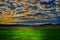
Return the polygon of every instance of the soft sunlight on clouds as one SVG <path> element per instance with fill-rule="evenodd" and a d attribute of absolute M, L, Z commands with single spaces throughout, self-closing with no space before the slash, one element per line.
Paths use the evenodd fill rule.
<path fill-rule="evenodd" d="M 3 22 L 0 20 L 1 21 L 0 23 L 9 23 L 13 22 L 11 23 L 15 22 L 13 23 L 17 22 L 18 24 L 18 20 L 21 24 L 21 22 L 25 22 L 26 19 L 26 21 L 33 20 L 42 20 L 47 19 L 45 20 L 54 19 L 59 19 L 60 21 L 60 8 L 59 10 L 60 7 L 57 5 L 59 5 L 59 1 L 56 2 L 56 0 L 49 0 L 51 1 L 47 0 L 5 0 L 7 1 L 0 0 L 0 17 L 1 15 L 0 19 L 3 19 L 4 21 Z M 23 20 L 25 21 L 20 21 Z M 13 20 L 13 21 L 12 22 L 12 20 Z"/>

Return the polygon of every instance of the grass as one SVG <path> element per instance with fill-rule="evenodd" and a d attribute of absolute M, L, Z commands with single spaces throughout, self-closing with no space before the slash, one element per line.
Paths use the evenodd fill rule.
<path fill-rule="evenodd" d="M 53 28 L 52 30 L 51 28 L 49 29 L 38 28 L 26 27 L 19 27 L 17 28 L 0 28 L 0 40 L 60 40 L 60 29 Z"/>

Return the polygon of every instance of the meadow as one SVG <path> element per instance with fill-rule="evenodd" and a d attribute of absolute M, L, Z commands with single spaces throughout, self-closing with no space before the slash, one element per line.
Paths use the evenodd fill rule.
<path fill-rule="evenodd" d="M 50 27 L 45 26 L 47 27 L 44 26 L 43 28 L 43 26 L 37 27 L 38 26 L 34 27 L 25 27 L 27 26 L 23 27 L 22 26 L 18 27 L 17 26 L 15 27 L 11 26 L 13 27 L 0 27 L 0 40 L 60 40 L 60 29 L 58 27 L 57 29 L 57 25 L 55 28 L 52 28 L 53 26 L 49 28 Z"/>

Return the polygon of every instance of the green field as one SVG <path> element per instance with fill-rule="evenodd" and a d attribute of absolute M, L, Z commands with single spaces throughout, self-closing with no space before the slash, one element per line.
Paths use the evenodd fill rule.
<path fill-rule="evenodd" d="M 51 29 L 38 28 L 25 27 L 19 27 L 17 28 L 0 28 L 0 40 L 60 40 L 60 29 L 52 28 L 54 29 L 49 28 Z"/>

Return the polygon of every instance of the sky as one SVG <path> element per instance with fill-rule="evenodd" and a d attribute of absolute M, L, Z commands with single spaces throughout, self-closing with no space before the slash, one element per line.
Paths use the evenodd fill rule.
<path fill-rule="evenodd" d="M 23 24 L 28 23 L 30 24 L 30 23 L 33 23 L 33 24 L 38 23 L 39 24 L 39 22 L 38 21 L 40 21 L 40 23 L 48 23 L 49 25 L 50 23 L 55 24 L 58 23 L 59 24 L 60 23 L 59 21 L 60 20 L 60 12 L 59 12 L 60 10 L 59 10 L 59 6 L 56 5 L 60 5 L 56 3 L 56 0 L 51 0 L 50 1 L 48 0 L 47 2 L 46 0 L 42 0 L 42 1 L 41 0 L 34 0 L 32 1 L 32 0 L 28 0 L 28 1 L 26 0 L 18 2 L 18 0 L 17 0 L 17 2 L 14 1 L 8 0 L 3 3 L 3 1 L 0 1 L 0 9 L 3 16 L 2 17 L 4 16 L 3 20 L 5 18 L 6 20 L 9 18 L 10 18 L 9 20 L 12 18 L 12 21 L 14 19 L 14 20 L 19 20 L 20 21 L 20 20 L 24 20 L 24 21 L 22 21 Z M 2 13 L 2 11 L 4 11 L 4 14 Z M 17 24 L 18 22 L 16 23 Z M 5 13 L 5 12 L 7 12 Z M 13 18 L 13 17 L 15 17 Z M 25 20 L 27 20 L 25 21 Z M 23 2 L 24 2 L 24 3 Z M 1 15 L 1 14 L 0 14 Z M 1 19 L 1 18 L 0 18 Z M 20 23 L 21 23 L 21 22 Z"/>

